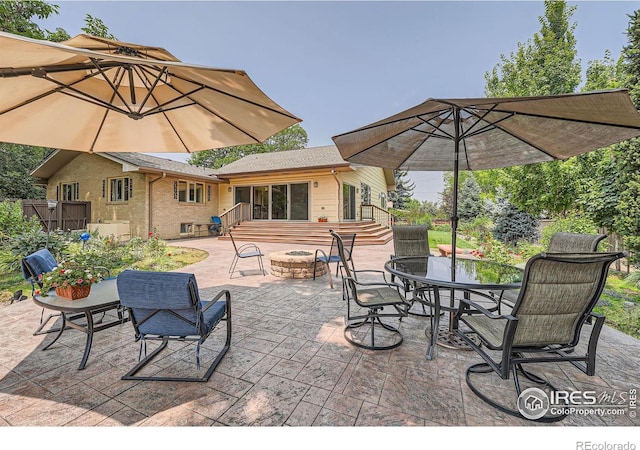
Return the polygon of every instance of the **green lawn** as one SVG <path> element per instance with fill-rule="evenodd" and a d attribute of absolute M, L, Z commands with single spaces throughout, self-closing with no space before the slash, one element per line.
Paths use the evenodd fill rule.
<path fill-rule="evenodd" d="M 437 231 L 429 230 L 429 247 L 433 249 L 437 248 L 437 245 L 442 244 L 451 244 L 451 232 L 447 231 Z M 475 249 L 477 246 L 466 241 L 458 236 L 456 246 L 462 249 Z"/>

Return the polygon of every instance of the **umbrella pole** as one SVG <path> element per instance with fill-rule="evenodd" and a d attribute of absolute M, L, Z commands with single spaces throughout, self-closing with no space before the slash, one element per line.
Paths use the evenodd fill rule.
<path fill-rule="evenodd" d="M 460 109 L 455 106 L 453 110 L 454 124 L 454 171 L 452 213 L 451 219 L 452 231 L 451 271 L 451 282 L 455 281 L 456 249 L 457 242 L 458 214 L 458 195 L 459 173 L 459 155 L 460 133 L 459 125 L 460 125 Z"/>

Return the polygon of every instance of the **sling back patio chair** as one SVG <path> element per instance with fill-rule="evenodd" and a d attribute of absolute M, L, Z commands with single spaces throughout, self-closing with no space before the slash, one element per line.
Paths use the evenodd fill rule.
<path fill-rule="evenodd" d="M 429 246 L 428 227 L 423 225 L 394 225 L 392 228 L 394 252 L 391 256 L 391 259 L 401 257 L 424 256 L 432 256 Z M 430 317 L 431 313 L 427 311 L 427 307 L 432 303 L 432 299 L 431 295 L 433 288 L 427 285 L 410 281 L 405 279 L 403 282 L 406 294 L 412 293 L 410 301 L 413 307 L 409 309 L 409 314 L 419 316 Z M 395 276 L 391 275 L 391 282 L 395 281 Z M 414 307 L 417 301 L 418 307 Z"/>
<path fill-rule="evenodd" d="M 166 272 L 152 272 L 132 270 L 126 270 L 117 276 L 117 287 L 121 304 L 127 308 L 134 328 L 136 341 L 140 341 L 139 362 L 121 379 L 128 380 L 186 381 L 207 382 L 230 346 L 231 338 L 231 298 L 229 290 L 221 290 L 210 301 L 201 301 L 195 276 L 188 273 Z M 221 348 L 215 347 L 215 356 L 204 374 L 196 376 L 177 376 L 178 370 L 186 363 L 178 359 L 175 352 L 169 359 L 176 361 L 170 368 L 165 363 L 159 374 L 157 366 L 144 375 L 136 375 L 141 371 L 168 346 L 169 341 L 195 342 L 196 371 L 201 372 L 201 347 L 222 320 L 226 323 L 226 338 Z M 147 355 L 146 341 L 162 341 L 157 349 Z"/>
<path fill-rule="evenodd" d="M 41 277 L 50 272 L 58 266 L 58 262 L 47 248 L 43 248 L 21 259 L 21 269 L 23 277 L 31 286 L 31 296 L 33 297 L 37 289 L 42 289 L 43 285 Z M 54 326 L 45 330 L 44 328 L 50 320 L 61 316 L 60 313 L 49 314 L 45 319 L 44 315 L 45 309 L 42 307 L 40 324 L 33 334 L 37 335 L 56 332 L 60 331 L 60 327 Z M 101 272 L 101 278 L 105 278 L 110 276 L 109 270 L 105 267 L 95 267 L 94 269 Z M 84 313 L 68 317 L 71 321 L 79 318 L 84 317 Z M 104 314 L 103 310 L 98 312 Z"/>
<path fill-rule="evenodd" d="M 314 254 L 313 277 L 315 281 L 316 275 L 316 268 L 318 263 L 325 264 L 327 268 L 327 272 L 330 280 L 330 287 L 333 288 L 333 280 L 330 265 L 332 263 L 336 263 L 336 277 L 338 276 L 341 259 L 338 250 L 336 239 L 332 237 L 332 241 L 328 255 L 323 249 L 316 249 Z M 350 233 L 348 234 L 341 234 L 342 243 L 344 248 L 345 259 L 353 264 L 352 255 L 356 237 L 356 233 Z"/>
<path fill-rule="evenodd" d="M 403 342 L 403 336 L 398 328 L 385 323 L 382 319 L 398 318 L 400 322 L 407 315 L 410 304 L 405 298 L 402 284 L 386 282 L 385 272 L 381 270 L 355 270 L 352 259 L 347 256 L 344 244 L 340 234 L 330 231 L 336 243 L 340 260 L 340 270 L 342 277 L 343 298 L 346 303 L 347 313 L 344 334 L 346 340 L 357 347 L 373 350 L 383 350 L 395 348 Z M 375 274 L 376 280 L 370 282 L 368 274 Z M 366 280 L 358 277 L 363 275 L 367 276 Z"/>
<path fill-rule="evenodd" d="M 551 237 L 547 252 L 550 253 L 583 253 L 596 252 L 601 241 L 602 241 L 608 236 L 604 234 L 588 234 L 564 232 L 557 232 Z M 494 296 L 498 296 L 498 309 L 500 312 L 503 302 L 509 306 L 513 306 L 518 296 L 518 290 L 511 290 L 494 293 Z"/>
<path fill-rule="evenodd" d="M 455 319 L 460 326 L 460 321 L 468 327 L 457 326 L 455 332 L 485 361 L 468 367 L 466 374 L 466 381 L 471 390 L 488 404 L 510 415 L 543 422 L 551 422 L 563 419 L 567 414 L 554 414 L 552 410 L 527 411 L 526 415 L 512 407 L 527 399 L 527 395 L 521 396 L 522 390 L 519 374 L 540 388 L 549 391 L 557 391 L 556 387 L 542 377 L 523 369 L 525 364 L 569 362 L 591 377 L 595 374 L 596 351 L 599 335 L 605 320 L 604 316 L 592 312 L 605 285 L 610 264 L 626 254 L 619 253 L 542 253 L 531 258 L 526 265 L 521 289 L 517 300 L 510 314 L 494 315 L 468 299 L 461 300 Z M 512 375 L 515 386 L 515 393 L 512 397 L 511 407 L 497 400 L 503 393 L 492 383 L 475 384 L 473 378 L 486 376 L 493 372 L 505 381 Z M 587 346 L 577 347 L 584 324 L 589 323 L 591 328 Z M 482 392 L 480 385 L 485 386 Z"/>
<path fill-rule="evenodd" d="M 228 234 L 232 242 L 234 248 L 235 254 L 231 265 L 229 271 L 231 279 L 235 270 L 237 264 L 240 259 L 257 258 L 258 262 L 259 268 L 263 275 L 266 275 L 262 259 L 264 255 L 256 244 L 250 243 L 243 244 L 239 247 L 237 246 L 232 234 L 231 230 L 228 230 Z"/>

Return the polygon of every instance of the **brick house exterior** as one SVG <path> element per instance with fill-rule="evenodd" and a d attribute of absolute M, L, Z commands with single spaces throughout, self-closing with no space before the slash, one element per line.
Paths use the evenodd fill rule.
<path fill-rule="evenodd" d="M 288 151 L 250 155 L 216 170 L 202 168 L 185 163 L 139 153 L 84 153 L 62 150 L 55 151 L 31 174 L 46 185 L 48 199 L 92 202 L 89 229 L 97 229 L 103 234 L 112 234 L 113 227 L 128 223 L 126 234 L 146 239 L 150 232 L 157 232 L 164 240 L 199 235 L 207 235 L 212 216 L 223 214 L 239 202 L 251 203 L 252 220 L 281 221 L 316 221 L 320 217 L 326 217 L 328 221 L 362 220 L 360 204 L 372 204 L 386 210 L 387 192 L 395 188 L 392 170 L 355 165 L 343 160 L 335 146 L 328 146 Z"/>

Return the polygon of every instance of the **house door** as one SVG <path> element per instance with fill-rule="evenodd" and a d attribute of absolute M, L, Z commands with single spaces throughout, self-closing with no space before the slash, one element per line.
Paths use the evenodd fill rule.
<path fill-rule="evenodd" d="M 291 220 L 309 220 L 309 184 L 307 183 L 290 184 L 290 213 Z"/>
<path fill-rule="evenodd" d="M 269 219 L 269 186 L 253 186 L 253 211 L 252 216 L 253 220 L 265 220 Z"/>
<path fill-rule="evenodd" d="M 271 185 L 271 219 L 276 220 L 286 220 L 288 217 L 288 186 L 285 184 L 281 185 Z"/>
<path fill-rule="evenodd" d="M 343 220 L 356 220 L 356 189 L 353 185 L 343 184 Z"/>

